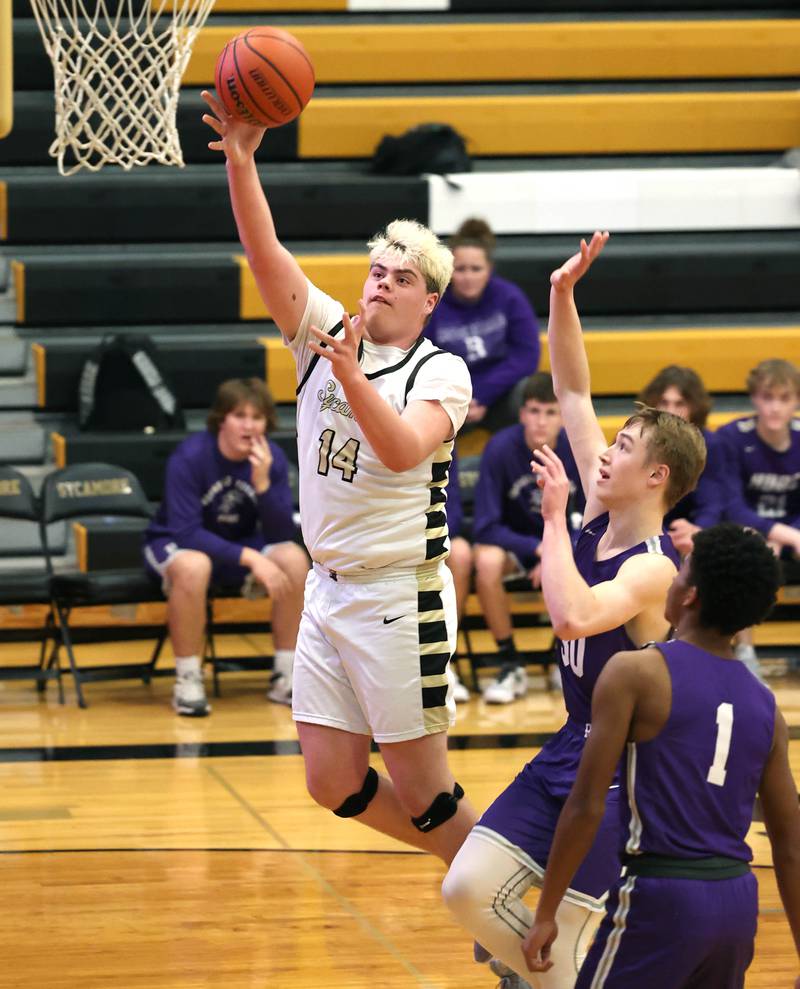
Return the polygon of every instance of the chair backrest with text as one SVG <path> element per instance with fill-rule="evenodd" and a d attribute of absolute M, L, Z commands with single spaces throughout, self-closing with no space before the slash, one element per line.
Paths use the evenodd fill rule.
<path fill-rule="evenodd" d="M 94 516 L 136 517 L 149 518 L 152 514 L 152 509 L 136 476 L 126 469 L 108 463 L 89 463 L 68 466 L 52 473 L 45 478 L 41 495 L 41 526 L 43 547 L 50 567 L 50 556 L 47 540 L 46 526 L 52 522 L 74 518 Z"/>
<path fill-rule="evenodd" d="M 39 517 L 37 499 L 27 478 L 20 472 L 12 467 L 0 466 L 0 517 L 31 521 L 37 521 Z"/>

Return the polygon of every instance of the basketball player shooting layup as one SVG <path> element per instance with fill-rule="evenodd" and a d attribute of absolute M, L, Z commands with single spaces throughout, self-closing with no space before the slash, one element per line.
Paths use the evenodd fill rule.
<path fill-rule="evenodd" d="M 532 971 L 546 972 L 556 932 L 556 907 L 593 838 L 608 787 L 622 756 L 621 849 L 626 872 L 614 885 L 598 935 L 581 970 L 575 989 L 626 989 L 636 985 L 652 989 L 740 989 L 751 960 L 758 913 L 757 882 L 749 866 L 751 852 L 745 841 L 758 791 L 770 841 L 778 886 L 800 954 L 800 810 L 788 758 L 788 730 L 771 692 L 734 658 L 730 638 L 741 628 L 760 622 L 774 602 L 781 577 L 776 559 L 760 534 L 726 522 L 699 533 L 667 596 L 666 616 L 677 631 L 677 639 L 644 650 L 618 653 L 607 664 L 597 682 L 592 701 L 592 730 L 583 752 L 577 778 L 559 820 L 533 927 L 523 947 Z"/>
<path fill-rule="evenodd" d="M 609 234 L 595 233 L 589 245 L 582 241 L 581 250 L 552 275 L 548 335 L 554 387 L 587 500 L 583 527 L 574 550 L 564 513 L 570 485 L 562 463 L 552 450 L 543 447 L 534 470 L 554 474 L 543 487 L 542 587 L 547 608 L 560 643 L 561 671 L 568 718 L 565 724 L 487 810 L 454 859 L 442 890 L 454 915 L 494 957 L 517 974 L 528 972 L 521 946 L 533 917 L 521 899 L 533 884 L 541 883 L 558 817 L 573 781 L 590 725 L 590 695 L 602 668 L 613 653 L 665 637 L 668 629 L 663 610 L 666 593 L 677 570 L 677 556 L 661 526 L 665 511 L 695 485 L 705 460 L 705 444 L 698 429 L 674 415 L 646 408 L 630 417 L 609 449 L 591 404 L 588 364 L 572 289 L 604 247 Z M 596 839 L 559 907 L 558 920 L 562 933 L 552 952 L 553 969 L 532 979 L 534 986 L 550 989 L 571 987 L 602 908 L 606 892 L 618 876 L 616 789 L 607 790 L 605 814 Z"/>
<path fill-rule="evenodd" d="M 262 297 L 295 358 L 298 373 L 297 418 L 302 533 L 315 565 L 307 582 L 294 668 L 293 711 L 305 761 L 308 792 L 324 807 L 451 861 L 476 818 L 448 769 L 446 731 L 454 719 L 455 708 L 447 673 L 456 638 L 456 607 L 452 580 L 444 561 L 449 551 L 444 492 L 454 437 L 465 417 L 471 396 L 469 373 L 461 359 L 439 351 L 421 335 L 424 324 L 451 278 L 453 256 L 428 229 L 410 221 L 396 221 L 371 243 L 370 262 L 358 316 L 352 320 L 340 305 L 308 281 L 296 261 L 279 241 L 253 158 L 265 130 L 233 119 L 209 93 L 202 94 L 211 112 L 202 118 L 219 136 L 209 146 L 226 154 L 230 195 L 240 237 Z M 369 767 L 370 737 L 379 744 L 389 779 Z"/>

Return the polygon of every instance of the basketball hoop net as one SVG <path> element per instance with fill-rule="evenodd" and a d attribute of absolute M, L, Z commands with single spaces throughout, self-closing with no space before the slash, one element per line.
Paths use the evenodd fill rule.
<path fill-rule="evenodd" d="M 214 0 L 30 0 L 47 52 L 53 62 L 55 83 L 56 137 L 49 149 L 62 175 L 70 175 L 82 168 L 97 171 L 106 164 L 116 164 L 128 169 L 153 162 L 180 166 L 184 164 L 176 124 L 180 80 L 187 65 L 196 36 L 212 8 Z"/>

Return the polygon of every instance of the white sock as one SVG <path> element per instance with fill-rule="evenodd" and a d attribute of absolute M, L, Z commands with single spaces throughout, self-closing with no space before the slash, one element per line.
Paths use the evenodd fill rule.
<path fill-rule="evenodd" d="M 290 681 L 292 676 L 294 657 L 294 649 L 276 649 L 274 655 L 273 671 L 287 677 Z"/>
<path fill-rule="evenodd" d="M 180 677 L 188 674 L 201 672 L 201 664 L 199 656 L 194 655 L 183 657 L 175 657 L 176 676 Z"/>

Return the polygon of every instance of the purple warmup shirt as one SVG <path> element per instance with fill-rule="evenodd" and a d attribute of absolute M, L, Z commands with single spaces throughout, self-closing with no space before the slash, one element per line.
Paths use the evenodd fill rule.
<path fill-rule="evenodd" d="M 568 714 L 574 722 L 588 725 L 591 720 L 591 697 L 597 678 L 610 657 L 619 651 L 635 650 L 639 645 L 631 642 L 624 625 L 589 637 L 560 643 L 562 685 Z M 589 586 L 612 580 L 626 560 L 642 553 L 654 553 L 666 556 L 679 568 L 680 561 L 669 537 L 664 533 L 652 537 L 606 560 L 600 561 L 595 560 L 598 545 L 608 526 L 609 518 L 606 512 L 583 527 L 573 552 L 578 571 Z"/>
<path fill-rule="evenodd" d="M 525 442 L 525 432 L 522 423 L 517 423 L 499 431 L 488 441 L 481 458 L 480 473 L 475 495 L 473 541 L 501 547 L 514 554 L 523 565 L 532 566 L 542 537 L 544 524 L 541 514 L 542 492 L 531 469 L 532 452 Z M 578 471 L 564 429 L 558 435 L 555 451 L 563 462 L 571 483 L 571 492 L 567 509 L 568 517 L 576 513 L 582 515 L 585 504 Z"/>
<path fill-rule="evenodd" d="M 207 431 L 189 436 L 173 451 L 167 463 L 164 494 L 159 510 L 145 532 L 145 543 L 167 537 L 182 548 L 202 551 L 215 562 L 230 566 L 238 566 L 243 541 L 260 529 L 266 544 L 292 540 L 296 531 L 292 518 L 293 502 L 288 479 L 288 465 L 285 454 L 276 444 L 268 440 L 273 459 L 270 471 L 270 486 L 263 495 L 257 495 L 251 483 L 251 466 L 249 461 L 233 461 L 225 458 L 219 450 L 216 436 Z"/>
<path fill-rule="evenodd" d="M 800 419 L 794 419 L 790 425 L 790 447 L 784 451 L 777 451 L 762 440 L 756 432 L 756 416 L 747 416 L 733 421 L 717 430 L 717 434 L 724 444 L 729 493 L 726 510 L 729 520 L 754 528 L 766 535 L 774 524 L 779 522 L 800 528 Z"/>
<path fill-rule="evenodd" d="M 701 528 L 707 528 L 723 520 L 728 496 L 728 486 L 726 482 L 726 463 L 723 443 L 717 434 L 704 429 L 702 433 L 706 443 L 707 453 L 706 465 L 694 490 L 682 498 L 674 508 L 665 516 L 664 524 L 667 529 L 673 520 L 686 519 Z"/>
<path fill-rule="evenodd" d="M 452 287 L 448 287 L 433 313 L 423 333 L 438 347 L 459 356 L 466 362 L 472 379 L 473 396 L 478 403 L 489 406 L 508 393 L 516 383 L 537 370 L 540 350 L 539 331 L 535 314 L 526 296 L 518 286 L 496 275 L 492 275 L 480 299 L 474 303 L 461 302 L 455 298 Z"/>
<path fill-rule="evenodd" d="M 672 687 L 671 712 L 662 731 L 650 742 L 628 744 L 621 784 L 622 850 L 628 854 L 648 853 L 686 859 L 721 856 L 750 862 L 752 854 L 745 840 L 751 822 L 754 801 L 773 740 L 775 719 L 775 699 L 770 690 L 756 680 L 742 663 L 720 657 L 678 640 L 657 645 L 668 666 Z"/>

